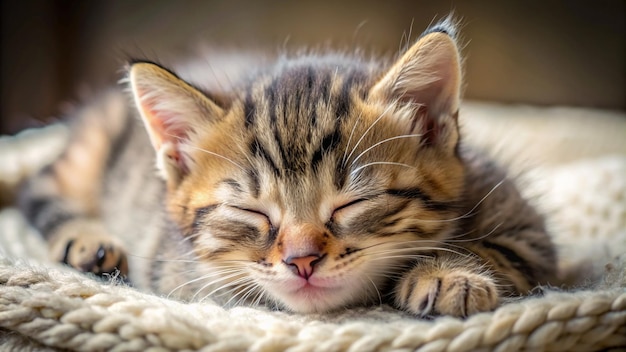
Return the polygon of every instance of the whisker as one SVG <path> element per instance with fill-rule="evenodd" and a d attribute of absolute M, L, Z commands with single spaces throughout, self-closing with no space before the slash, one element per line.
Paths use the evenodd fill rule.
<path fill-rule="evenodd" d="M 256 288 L 256 284 L 253 282 L 246 284 L 246 286 L 239 292 L 233 295 L 225 304 L 227 306 L 229 305 L 231 301 L 238 297 L 236 296 L 242 295 L 234 304 L 235 306 L 239 305 L 243 302 L 245 302 L 247 297 L 251 294 L 253 293 Z"/>
<path fill-rule="evenodd" d="M 395 105 L 396 104 L 390 104 L 380 115 L 367 129 L 360 138 L 355 145 L 348 156 L 346 160 L 349 160 L 356 150 L 362 141 L 366 136 L 372 129 Z"/>
<path fill-rule="evenodd" d="M 367 258 L 372 261 L 377 260 L 398 259 L 428 259 L 433 257 L 422 255 L 396 255 L 394 256 L 391 255 L 387 256 L 375 256 L 372 258 Z"/>
<path fill-rule="evenodd" d="M 230 281 L 223 285 L 216 288 L 208 294 L 205 296 L 212 296 L 218 292 L 219 291 L 225 289 L 223 288 L 234 286 L 233 290 L 234 289 L 236 289 L 242 282 L 246 282 L 254 280 L 252 278 L 245 276 L 243 276 L 236 279 L 237 280 Z M 231 291 L 228 291 L 228 292 L 219 295 L 223 295 Z M 234 275 L 230 277 L 228 278 L 230 278 L 238 275 Z"/>
<path fill-rule="evenodd" d="M 406 167 L 411 168 L 417 170 L 415 167 L 407 164 L 395 162 L 388 162 L 380 161 L 378 162 L 371 162 L 358 167 L 356 169 L 352 170 L 350 174 L 351 176 L 364 168 L 375 165 L 393 165 Z"/>
<path fill-rule="evenodd" d="M 203 302 L 206 300 L 223 296 L 228 295 L 230 295 L 233 291 L 237 290 L 240 286 L 231 284 L 232 283 L 227 283 L 221 286 L 220 286 L 221 293 L 213 296 L 212 292 L 203 296 L 199 299 L 198 298 L 197 302 Z M 224 306 L 224 303 L 220 305 Z"/>
<path fill-rule="evenodd" d="M 406 250 L 407 251 L 413 250 L 414 251 L 444 251 L 454 253 L 461 256 L 465 257 L 469 256 L 449 248 L 441 247 L 419 246 L 421 247 L 397 249 L 399 250 L 398 251 Z M 407 243 L 407 242 L 403 242 L 399 241 L 399 243 Z M 409 243 L 414 242 L 409 240 L 408 244 Z"/>
<path fill-rule="evenodd" d="M 344 152 L 342 159 L 342 165 L 341 163 L 342 168 L 345 167 L 345 166 L 347 159 L 346 155 L 352 139 L 355 130 L 362 117 L 362 112 L 361 112 L 358 117 L 353 126 L 347 143 L 345 147 Z"/>
<path fill-rule="evenodd" d="M 365 154 L 374 148 L 383 144 L 394 140 L 406 138 L 420 137 L 423 135 L 421 134 L 411 134 L 407 135 L 401 135 L 393 137 L 388 138 L 378 142 L 369 147 L 362 152 L 352 161 L 351 165 L 353 165 Z"/>
<path fill-rule="evenodd" d="M 474 207 L 464 214 L 454 218 L 446 219 L 431 220 L 429 219 L 419 219 L 420 221 L 427 222 L 449 222 L 456 221 L 469 217 L 473 215 L 474 210 L 476 210 L 480 204 L 481 204 L 500 186 L 504 183 L 506 179 L 503 179 L 495 185 L 483 198 L 474 205 Z"/>
<path fill-rule="evenodd" d="M 142 259 L 149 260 L 152 262 L 167 263 L 196 263 L 201 262 L 197 260 L 185 259 L 168 259 L 156 258 L 152 258 L 145 256 L 136 255 L 131 253 L 127 253 L 127 256 L 130 257 Z"/>
<path fill-rule="evenodd" d="M 493 229 L 487 233 L 481 236 L 475 238 L 465 239 L 454 239 L 461 236 L 457 236 L 451 239 L 447 239 L 443 241 L 446 242 L 451 242 L 456 243 L 471 242 L 478 241 L 484 239 L 488 237 L 496 231 L 500 226 L 504 224 L 505 223 L 501 222 L 496 225 L 495 225 Z"/>
<path fill-rule="evenodd" d="M 257 298 L 253 300 L 253 305 L 256 306 L 260 306 L 262 301 L 264 298 L 265 294 L 266 294 L 264 290 L 260 289 L 257 292 Z"/>
<path fill-rule="evenodd" d="M 227 270 L 215 272 L 212 272 L 201 276 L 188 281 L 176 287 L 169 292 L 167 296 L 168 298 L 177 290 L 181 288 L 190 284 L 210 278 L 215 276 L 219 276 L 224 274 L 226 273 L 230 274 L 231 273 L 240 271 L 240 269 L 237 269 L 233 268 L 232 270 Z M 185 273 L 193 272 L 195 270 L 190 270 L 186 272 Z"/>
<path fill-rule="evenodd" d="M 186 147 L 197 150 L 222 159 L 229 162 L 245 172 L 247 170 L 242 166 L 231 159 L 220 154 L 201 148 L 194 145 L 190 143 L 185 144 L 185 146 Z M 183 141 L 186 139 L 179 136 L 178 136 L 170 134 L 166 134 L 169 136 L 177 139 Z"/>
<path fill-rule="evenodd" d="M 374 282 L 370 277 L 369 275 L 365 275 L 365 279 L 366 277 L 372 285 L 374 289 L 377 294 L 379 301 L 379 305 L 382 306 L 383 304 L 382 296 L 381 295 L 380 291 Z"/>
<path fill-rule="evenodd" d="M 246 285 L 246 280 L 239 279 L 232 282 L 225 283 L 225 284 L 203 296 L 198 302 L 201 302 L 212 297 L 231 296 L 234 291 L 242 289 L 242 285 Z M 226 306 L 226 303 L 221 305 Z M 219 290 L 221 292 L 216 294 Z M 249 277 L 248 280 L 252 280 Z"/>
<path fill-rule="evenodd" d="M 224 306 L 227 306 L 231 301 L 244 292 L 248 292 L 249 287 L 255 285 L 253 278 L 247 277 L 243 277 L 231 282 L 230 282 L 213 291 L 206 296 L 210 296 L 209 297 L 213 295 L 213 293 L 219 290 L 223 290 L 228 287 L 232 287 L 227 291 L 219 294 L 218 296 L 230 295 L 230 297 L 226 303 L 224 303 Z M 234 291 L 239 291 L 234 294 L 231 293 Z"/>
<path fill-rule="evenodd" d="M 191 147 L 192 148 L 217 157 L 229 162 L 234 165 L 240 169 L 244 171 L 246 171 L 246 169 L 242 166 L 231 159 L 220 154 L 201 148 L 191 145 L 187 145 L 187 147 Z"/>
<path fill-rule="evenodd" d="M 217 283 L 242 275 L 242 272 L 238 271 L 228 275 L 222 276 L 219 278 L 211 281 L 205 284 L 192 296 L 191 300 L 195 300 L 195 299 L 199 293 L 207 288 L 212 286 L 216 284 Z M 228 287 L 223 285 L 211 291 L 208 295 L 204 297 L 213 295 L 216 291 L 220 290 L 223 287 Z M 231 282 L 227 283 L 228 284 Z"/>

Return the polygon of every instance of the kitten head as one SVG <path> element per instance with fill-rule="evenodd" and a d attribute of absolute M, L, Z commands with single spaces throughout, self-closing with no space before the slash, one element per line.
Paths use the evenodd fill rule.
<path fill-rule="evenodd" d="M 458 136 L 457 119 L 461 77 L 458 51 L 449 29 L 443 27 L 427 32 L 390 67 L 356 58 L 337 55 L 315 55 L 286 59 L 241 85 L 229 99 L 216 99 L 178 78 L 175 74 L 149 61 L 132 63 L 129 72 L 132 92 L 157 155 L 159 169 L 168 186 L 168 212 L 193 246 L 199 280 L 195 280 L 200 295 L 227 296 L 231 302 L 256 300 L 270 302 L 297 312 L 323 312 L 356 303 L 379 301 L 382 287 L 423 251 L 436 247 L 454 231 L 458 200 L 463 192 L 464 171 L 457 154 Z"/>

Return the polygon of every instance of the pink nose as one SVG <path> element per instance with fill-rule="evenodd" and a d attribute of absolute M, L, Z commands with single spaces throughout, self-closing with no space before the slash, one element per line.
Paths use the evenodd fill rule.
<path fill-rule="evenodd" d="M 301 257 L 289 257 L 283 262 L 287 265 L 296 273 L 301 277 L 308 280 L 308 279 L 313 273 L 315 265 L 319 263 L 323 257 L 319 255 L 315 254 Z"/>

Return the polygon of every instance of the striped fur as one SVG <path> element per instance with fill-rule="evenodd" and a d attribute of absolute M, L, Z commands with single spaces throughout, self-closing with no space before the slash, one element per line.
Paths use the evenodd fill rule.
<path fill-rule="evenodd" d="M 448 19 L 430 29 L 392 65 L 343 54 L 305 54 L 279 59 L 276 64 L 251 70 L 227 92 L 205 92 L 193 85 L 207 86 L 199 76 L 187 81 L 153 62 L 135 61 L 129 65 L 129 85 L 140 119 L 136 119 L 121 93 L 110 93 L 77 112 L 75 134 L 64 155 L 29 183 L 22 200 L 24 212 L 49 240 L 52 256 L 81 270 L 110 275 L 120 269 L 136 286 L 188 300 L 212 299 L 225 304 L 263 304 L 299 312 L 324 312 L 344 307 L 389 302 L 416 315 L 447 314 L 462 316 L 495 308 L 504 295 L 528 293 L 536 284 L 552 279 L 555 268 L 555 253 L 540 217 L 520 195 L 506 173 L 462 141 L 457 121 L 461 86 L 460 62 L 453 25 Z"/>

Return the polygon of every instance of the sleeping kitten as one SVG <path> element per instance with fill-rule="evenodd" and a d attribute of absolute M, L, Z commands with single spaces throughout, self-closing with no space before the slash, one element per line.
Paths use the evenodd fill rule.
<path fill-rule="evenodd" d="M 441 314 L 464 316 L 496 308 L 502 297 L 528 293 L 533 287 L 552 278 L 556 265 L 555 251 L 545 231 L 542 217 L 522 198 L 506 173 L 463 142 L 458 123 L 461 83 L 460 59 L 453 25 L 448 19 L 429 29 L 393 64 L 340 54 L 305 54 L 278 60 L 275 64 L 248 70 L 230 89 L 203 91 L 166 68 L 148 61 L 134 61 L 128 65 L 128 82 L 136 108 L 130 107 L 123 92 L 109 91 L 79 110 L 73 124 L 73 137 L 63 155 L 29 182 L 21 202 L 26 215 L 49 241 L 51 257 L 82 271 L 103 275 L 122 274 L 136 286 L 186 300 L 212 299 L 222 304 L 263 304 L 296 312 L 325 312 L 346 307 L 388 302 L 418 316 Z M 158 176 L 154 169 L 155 151 Z"/>

